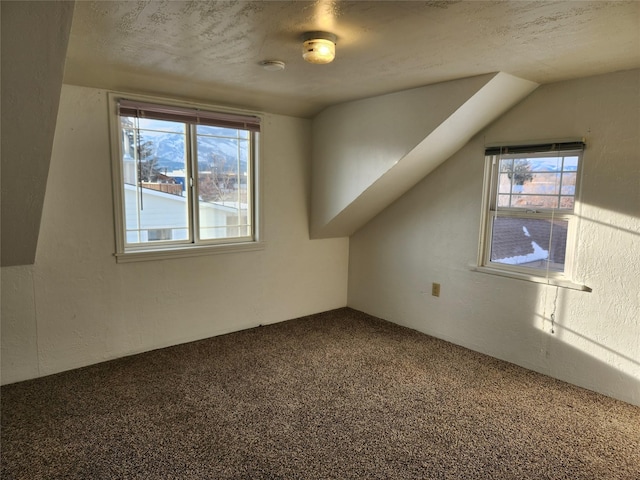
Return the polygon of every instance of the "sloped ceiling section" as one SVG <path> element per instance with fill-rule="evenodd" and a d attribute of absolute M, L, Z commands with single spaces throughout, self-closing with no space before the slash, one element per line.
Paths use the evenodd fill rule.
<path fill-rule="evenodd" d="M 457 151 L 477 133 L 536 89 L 539 84 L 501 72 L 427 86 L 405 91 L 342 104 L 326 109 L 313 120 L 312 171 L 312 204 L 310 233 L 313 238 L 339 237 L 351 235 Z"/>
<path fill-rule="evenodd" d="M 29 265 L 34 263 L 56 123 L 66 53 L 74 9 L 74 2 L 3 2 L 1 4 L 1 51 L 2 63 L 1 86 L 1 148 L 2 152 L 1 213 L 1 266 Z"/>

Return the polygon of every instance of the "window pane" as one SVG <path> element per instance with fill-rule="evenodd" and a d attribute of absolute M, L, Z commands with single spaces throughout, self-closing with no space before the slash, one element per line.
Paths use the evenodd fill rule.
<path fill-rule="evenodd" d="M 555 173 L 536 173 L 533 177 L 531 182 L 527 185 L 528 187 L 526 193 L 535 194 L 558 194 L 560 183 L 559 175 Z"/>
<path fill-rule="evenodd" d="M 516 185 L 522 185 L 527 181 L 531 179 L 531 172 L 532 170 L 530 161 L 527 159 L 501 159 L 500 164 L 500 172 L 505 174 L 510 182 Z"/>
<path fill-rule="evenodd" d="M 498 197 L 497 208 L 520 208 L 528 210 L 562 209 L 567 210 L 573 209 L 574 202 L 571 198 L 575 193 L 575 187 L 577 179 L 578 156 L 565 157 L 550 157 L 512 158 L 501 158 L 497 193 Z"/>
<path fill-rule="evenodd" d="M 511 172 L 513 167 L 513 159 L 501 159 L 500 162 L 500 172 Z"/>
<path fill-rule="evenodd" d="M 564 220 L 536 219 L 529 218 L 499 217 L 493 217 L 490 262 L 547 270 L 547 265 L 550 271 L 560 272 L 564 271 L 568 222 Z"/>
<path fill-rule="evenodd" d="M 155 130 L 164 132 L 183 133 L 184 131 L 184 123 L 171 121 L 150 119 L 142 118 L 138 118 L 138 126 L 140 129 L 151 130 Z"/>
<path fill-rule="evenodd" d="M 575 197 L 571 196 L 562 196 L 560 199 L 560 208 L 563 209 L 568 209 L 572 210 L 574 208 L 575 202 Z"/>
<path fill-rule="evenodd" d="M 510 195 L 499 195 L 498 198 L 498 207 L 506 208 L 510 207 L 510 203 L 511 197 Z"/>
<path fill-rule="evenodd" d="M 563 170 L 568 171 L 577 171 L 579 158 L 578 156 L 573 156 L 569 157 L 565 157 L 564 160 Z"/>
<path fill-rule="evenodd" d="M 185 124 L 155 120 L 134 122 L 132 118 L 122 117 L 121 122 L 123 128 L 122 165 L 124 188 L 124 205 L 126 236 L 125 240 L 127 244 L 189 240 L 189 223 L 187 199 L 184 190 L 184 179 L 186 168 L 185 141 Z M 156 128 L 152 130 L 140 128 L 143 124 Z"/>
<path fill-rule="evenodd" d="M 249 131 L 203 126 L 197 126 L 197 151 L 198 177 L 200 238 L 205 240 L 225 238 L 246 237 L 252 235 L 251 221 L 252 215 L 249 194 L 250 190 Z"/>
<path fill-rule="evenodd" d="M 531 158 L 530 160 L 526 160 L 530 163 L 531 171 L 536 172 L 556 172 L 562 170 L 562 157 L 541 157 L 537 158 Z"/>
<path fill-rule="evenodd" d="M 498 192 L 501 194 L 510 194 L 512 190 L 511 175 L 507 173 L 500 173 L 500 179 L 498 187 Z"/>
<path fill-rule="evenodd" d="M 576 183 L 577 175 L 576 173 L 564 173 L 562 177 L 562 186 L 561 193 L 564 195 L 575 195 L 575 187 Z"/>
<path fill-rule="evenodd" d="M 232 128 L 221 127 L 202 125 L 198 125 L 197 128 L 198 135 L 210 135 L 220 137 L 226 137 L 237 138 L 241 135 L 241 138 L 248 138 L 249 131 L 240 130 Z"/>
<path fill-rule="evenodd" d="M 197 131 L 198 135 L 208 135 L 218 137 L 238 138 L 240 139 L 249 140 L 250 132 L 251 131 L 231 128 L 210 126 L 204 125 L 197 125 Z"/>

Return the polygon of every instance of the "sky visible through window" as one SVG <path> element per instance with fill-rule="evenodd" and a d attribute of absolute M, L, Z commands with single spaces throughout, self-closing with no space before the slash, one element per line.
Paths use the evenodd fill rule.
<path fill-rule="evenodd" d="M 574 156 L 560 157 L 526 158 L 504 158 L 500 160 L 500 169 L 498 187 L 498 208 L 552 209 L 561 209 L 572 210 L 574 206 L 575 189 L 577 177 L 578 157 Z"/>

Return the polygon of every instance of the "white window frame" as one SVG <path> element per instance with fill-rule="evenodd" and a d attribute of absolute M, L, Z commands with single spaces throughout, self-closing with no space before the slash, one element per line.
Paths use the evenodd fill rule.
<path fill-rule="evenodd" d="M 196 221 L 190 221 L 190 240 L 180 243 L 154 242 L 127 247 L 125 240 L 124 181 L 122 163 L 122 132 L 118 107 L 119 100 L 125 100 L 175 107 L 192 109 L 219 114 L 244 116 L 248 115 L 263 119 L 259 113 L 173 100 L 165 98 L 115 92 L 109 92 L 108 96 L 114 213 L 115 231 L 115 258 L 118 263 L 155 260 L 235 252 L 239 252 L 259 250 L 264 248 L 262 221 L 261 182 L 260 168 L 261 148 L 260 134 L 253 135 L 250 156 L 252 180 L 251 198 L 252 202 L 252 229 L 250 237 L 241 239 L 197 240 L 198 235 L 194 233 L 198 226 Z M 186 181 L 189 192 L 187 196 L 190 200 L 189 215 L 193 215 L 192 210 L 196 208 L 194 199 L 198 199 L 197 182 L 193 182 L 193 172 L 189 172 Z"/>
<path fill-rule="evenodd" d="M 573 277 L 575 269 L 578 223 L 579 219 L 581 174 L 584 161 L 584 140 L 577 140 L 530 145 L 519 145 L 487 147 L 485 162 L 480 234 L 477 266 L 473 266 L 471 270 L 512 278 L 584 291 L 592 291 L 587 286 L 574 282 Z M 523 151 L 528 153 L 505 154 L 510 158 L 531 158 L 547 156 L 563 150 L 568 153 L 573 153 L 579 155 L 573 209 L 550 209 L 530 210 L 522 208 L 500 208 L 497 216 L 496 211 L 500 153 L 495 153 L 498 149 L 504 152 L 515 151 Z M 564 271 L 560 272 L 549 269 L 534 268 L 520 265 L 512 265 L 491 261 L 493 220 L 495 216 L 552 220 L 563 220 L 568 222 L 565 255 Z"/>

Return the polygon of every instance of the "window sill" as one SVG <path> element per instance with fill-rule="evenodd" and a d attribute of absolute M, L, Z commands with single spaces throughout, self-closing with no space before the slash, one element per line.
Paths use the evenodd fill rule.
<path fill-rule="evenodd" d="M 565 279 L 540 277 L 524 273 L 507 271 L 483 266 L 477 266 L 473 265 L 469 267 L 471 271 L 500 276 L 537 283 L 556 286 L 586 292 L 592 292 L 591 288 L 585 285 L 575 283 Z"/>
<path fill-rule="evenodd" d="M 160 260 L 191 257 L 217 254 L 241 252 L 263 250 L 265 246 L 264 242 L 247 242 L 241 243 L 216 245 L 194 246 L 189 246 L 159 249 L 140 250 L 118 253 L 115 254 L 117 263 L 125 263 Z"/>

